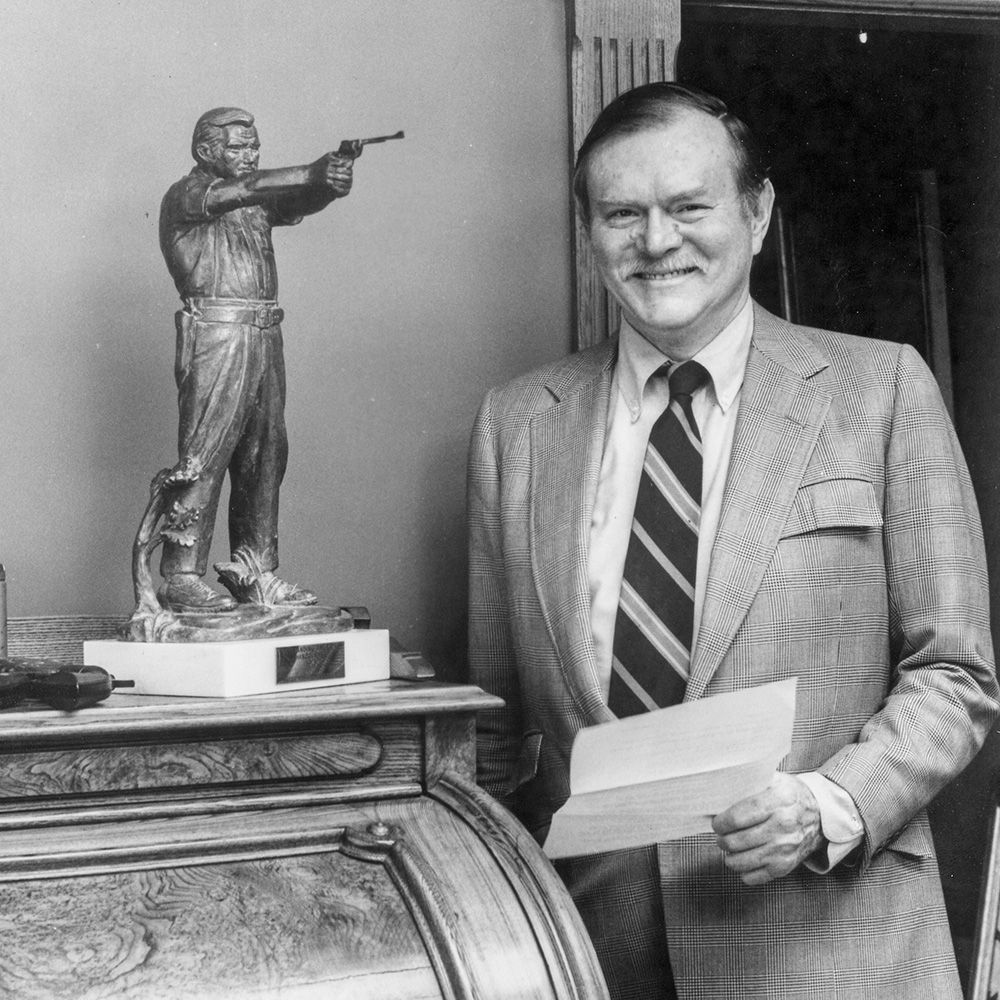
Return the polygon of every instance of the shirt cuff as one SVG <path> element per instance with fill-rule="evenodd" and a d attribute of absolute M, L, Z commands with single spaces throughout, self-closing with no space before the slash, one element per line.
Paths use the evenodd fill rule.
<path fill-rule="evenodd" d="M 818 772 L 807 772 L 796 775 L 812 792 L 819 806 L 821 830 L 827 843 L 803 863 L 810 869 L 819 874 L 826 874 L 855 850 L 862 842 L 864 835 L 864 826 L 851 795 L 839 785 Z"/>

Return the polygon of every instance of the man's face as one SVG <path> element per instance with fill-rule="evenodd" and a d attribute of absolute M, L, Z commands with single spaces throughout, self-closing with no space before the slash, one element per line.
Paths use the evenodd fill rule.
<path fill-rule="evenodd" d="M 735 162 L 728 134 L 720 122 L 698 111 L 685 111 L 672 123 L 612 139 L 592 152 L 586 173 L 591 214 L 589 233 L 599 272 L 632 326 L 674 360 L 686 360 L 708 343 L 732 320 L 748 298 L 750 266 L 766 234 L 774 192 L 768 182 L 755 211 L 746 205 L 737 188 Z"/>
<path fill-rule="evenodd" d="M 242 125 L 232 125 L 225 128 L 225 139 L 213 148 L 210 155 L 209 165 L 219 177 L 234 178 L 257 171 L 260 145 L 256 128 Z"/>

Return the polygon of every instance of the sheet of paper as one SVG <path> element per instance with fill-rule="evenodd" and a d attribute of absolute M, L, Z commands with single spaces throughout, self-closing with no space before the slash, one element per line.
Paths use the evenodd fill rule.
<path fill-rule="evenodd" d="M 551 858 L 581 855 L 619 848 L 635 847 L 711 830 L 711 817 L 740 799 L 765 789 L 780 761 L 790 750 L 795 708 L 796 679 L 792 679 L 704 699 L 581 730 L 574 743 L 570 771 L 571 797 L 555 815 L 543 850 Z"/>

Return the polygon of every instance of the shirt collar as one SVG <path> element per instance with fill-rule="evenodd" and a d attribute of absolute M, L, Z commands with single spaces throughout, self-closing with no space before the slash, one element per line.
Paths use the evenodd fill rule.
<path fill-rule="evenodd" d="M 726 327 L 692 359 L 703 365 L 711 376 L 711 388 L 722 411 L 726 412 L 735 400 L 743 382 L 753 329 L 752 301 L 748 298 L 742 309 Z M 629 410 L 633 422 L 640 418 L 644 391 L 651 376 L 671 360 L 631 326 L 623 316 L 620 329 L 618 363 L 618 380 L 619 390 Z"/>

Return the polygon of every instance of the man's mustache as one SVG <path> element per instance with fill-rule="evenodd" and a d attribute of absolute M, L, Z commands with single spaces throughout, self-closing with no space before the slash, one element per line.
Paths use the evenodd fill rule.
<path fill-rule="evenodd" d="M 662 258 L 642 257 L 628 265 L 625 275 L 626 278 L 641 274 L 648 273 L 664 274 L 678 272 L 703 269 L 701 262 L 687 257 L 674 259 Z"/>

